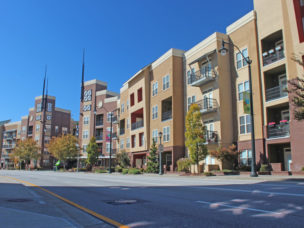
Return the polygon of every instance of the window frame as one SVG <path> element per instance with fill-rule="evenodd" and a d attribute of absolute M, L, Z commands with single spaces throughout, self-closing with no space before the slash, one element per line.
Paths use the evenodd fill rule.
<path fill-rule="evenodd" d="M 162 78 L 163 85 L 164 86 L 162 87 L 164 92 L 166 90 L 169 89 L 170 85 L 170 78 L 168 73 L 167 75 Z"/>
<path fill-rule="evenodd" d="M 158 93 L 158 81 L 157 81 L 153 83 L 152 86 L 152 97 L 156 96 Z"/>
<path fill-rule="evenodd" d="M 163 142 L 169 142 L 170 140 L 170 126 L 167 126 L 163 127 Z"/>
<path fill-rule="evenodd" d="M 251 122 L 251 115 L 247 114 L 249 115 L 243 115 L 239 116 L 239 131 L 240 135 L 243 135 L 251 133 L 252 129 Z M 242 127 L 244 128 L 244 132 L 242 134 Z M 242 117 L 244 121 L 243 121 L 244 123 L 242 124 L 242 120 L 241 122 Z M 250 129 L 250 131 L 247 130 Z M 248 120 L 249 118 L 249 122 Z"/>

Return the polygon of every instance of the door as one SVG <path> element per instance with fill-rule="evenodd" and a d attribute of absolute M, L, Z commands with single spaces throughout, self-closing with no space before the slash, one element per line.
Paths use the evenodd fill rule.
<path fill-rule="evenodd" d="M 207 143 L 212 140 L 213 136 L 212 138 L 214 130 L 214 125 L 213 120 L 208 120 L 210 121 L 205 121 L 204 124 L 206 128 L 206 141 Z"/>
<path fill-rule="evenodd" d="M 287 79 L 285 74 L 281 74 L 283 75 L 279 75 L 279 79 L 280 93 L 280 97 L 284 97 L 288 95 L 287 90 L 286 92 L 287 88 Z"/>
<path fill-rule="evenodd" d="M 285 171 L 291 171 L 291 169 L 290 165 L 292 161 L 291 156 L 291 149 L 289 148 L 284 148 L 284 161 Z"/>
<path fill-rule="evenodd" d="M 204 99 L 203 110 L 206 111 L 212 109 L 213 105 L 213 94 L 212 89 L 210 89 L 208 90 L 203 92 L 203 101 Z"/>
<path fill-rule="evenodd" d="M 290 119 L 289 110 L 288 109 L 286 110 L 282 110 L 281 113 L 281 120 L 285 120 L 289 121 Z"/>

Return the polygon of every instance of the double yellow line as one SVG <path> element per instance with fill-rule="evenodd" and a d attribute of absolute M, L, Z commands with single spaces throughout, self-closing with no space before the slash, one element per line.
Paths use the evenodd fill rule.
<path fill-rule="evenodd" d="M 121 224 L 120 223 L 113 220 L 100 214 L 93 211 L 80 205 L 69 200 L 61 196 L 46 189 L 42 187 L 26 181 L 21 180 L 16 178 L 5 176 L 6 177 L 14 180 L 27 185 L 38 188 L 45 192 L 46 192 L 55 197 L 77 208 L 99 219 L 114 226 L 121 228 L 129 228 L 129 226 Z"/>

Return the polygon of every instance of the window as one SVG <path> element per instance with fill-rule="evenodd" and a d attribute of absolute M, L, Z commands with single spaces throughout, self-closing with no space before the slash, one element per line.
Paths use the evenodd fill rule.
<path fill-rule="evenodd" d="M 112 112 L 108 112 L 107 115 L 107 122 L 111 122 L 111 116 L 114 114 Z M 113 117 L 112 116 L 112 118 L 113 118 Z"/>
<path fill-rule="evenodd" d="M 141 88 L 137 90 L 137 93 L 138 103 L 142 101 L 142 95 L 143 91 L 142 93 L 142 88 Z"/>
<path fill-rule="evenodd" d="M 195 103 L 196 99 L 196 96 L 191 96 L 193 97 L 188 97 L 187 99 L 188 107 L 188 111 L 189 109 L 191 105 L 191 104 Z"/>
<path fill-rule="evenodd" d="M 248 51 L 246 47 L 245 49 L 243 49 L 240 53 L 239 51 L 236 55 L 236 61 L 237 69 L 239 69 L 247 65 L 247 60 L 245 59 L 248 59 Z M 243 58 L 244 55 L 245 58 Z M 243 53 L 243 56 L 242 55 Z"/>
<path fill-rule="evenodd" d="M 125 112 L 124 111 L 124 104 L 121 104 L 121 113 Z"/>
<path fill-rule="evenodd" d="M 127 138 L 126 141 L 126 148 L 130 148 L 130 138 Z"/>
<path fill-rule="evenodd" d="M 300 0 L 300 6 L 304 6 L 304 0 Z"/>
<path fill-rule="evenodd" d="M 164 142 L 168 142 L 170 139 L 170 127 L 168 126 L 166 127 L 164 127 L 163 130 L 163 140 Z"/>
<path fill-rule="evenodd" d="M 55 126 L 55 134 L 57 135 L 59 132 L 59 126 Z"/>
<path fill-rule="evenodd" d="M 45 132 L 50 133 L 51 131 L 51 125 L 45 125 Z"/>
<path fill-rule="evenodd" d="M 248 92 L 250 91 L 249 88 L 249 81 L 245 81 L 244 83 L 239 83 L 238 86 L 238 91 L 239 101 L 243 100 L 244 96 L 243 97 L 244 92 Z"/>
<path fill-rule="evenodd" d="M 62 127 L 62 134 L 65 135 L 69 132 L 68 131 L 67 127 Z"/>
<path fill-rule="evenodd" d="M 52 103 L 48 103 L 48 107 L 47 110 L 48 112 L 52 112 Z"/>
<path fill-rule="evenodd" d="M 40 125 L 38 123 L 36 126 L 36 132 L 39 132 L 40 130 Z"/>
<path fill-rule="evenodd" d="M 42 120 L 41 119 L 41 115 L 37 115 L 36 117 L 36 121 Z"/>
<path fill-rule="evenodd" d="M 140 147 L 144 145 L 144 133 L 140 133 L 139 136 L 139 145 Z"/>
<path fill-rule="evenodd" d="M 23 126 L 22 129 L 22 133 L 26 133 L 26 126 Z"/>
<path fill-rule="evenodd" d="M 36 109 L 37 112 L 41 112 L 41 103 L 38 103 Z"/>
<path fill-rule="evenodd" d="M 205 159 L 205 164 L 208 165 L 214 165 L 215 164 L 215 160 L 214 157 L 213 157 L 209 155 L 207 155 Z"/>
<path fill-rule="evenodd" d="M 52 115 L 47 115 L 47 118 L 45 119 L 50 120 L 52 119 Z"/>
<path fill-rule="evenodd" d="M 131 138 L 132 136 L 132 147 L 133 149 L 136 145 L 136 135 L 132 135 Z"/>
<path fill-rule="evenodd" d="M 110 142 L 107 142 L 106 145 L 106 152 L 109 153 L 110 153 L 111 148 L 110 150 L 110 144 L 111 146 Z M 113 148 L 113 142 L 112 144 L 112 150 Z"/>
<path fill-rule="evenodd" d="M 251 119 L 250 115 L 246 115 L 244 116 L 240 116 L 240 134 L 244 134 L 252 132 L 251 131 Z"/>
<path fill-rule="evenodd" d="M 156 105 L 152 107 L 152 119 L 156 119 L 158 116 L 158 106 Z"/>
<path fill-rule="evenodd" d="M 207 77 L 211 77 L 212 75 L 212 66 L 211 62 L 209 62 L 207 63 L 202 65 L 201 68 L 201 74 L 203 78 Z"/>
<path fill-rule="evenodd" d="M 169 88 L 169 75 L 165 75 L 167 76 L 163 77 L 163 90 L 165 90 Z"/>
<path fill-rule="evenodd" d="M 154 82 L 152 86 L 152 96 L 153 96 L 157 95 L 158 91 L 158 82 Z"/>
<path fill-rule="evenodd" d="M 187 83 L 190 84 L 192 83 L 191 78 L 191 73 L 189 69 L 187 72 Z"/>
<path fill-rule="evenodd" d="M 86 153 L 87 151 L 87 145 L 83 145 L 83 152 Z"/>
<path fill-rule="evenodd" d="M 120 141 L 120 149 L 123 149 L 124 147 L 124 140 L 122 138 Z"/>
<path fill-rule="evenodd" d="M 127 127 L 126 125 L 127 129 L 129 129 L 130 125 L 130 120 L 131 119 L 127 118 Z"/>
<path fill-rule="evenodd" d="M 35 141 L 38 142 L 40 137 L 39 136 L 38 134 L 36 137 L 35 135 Z"/>
<path fill-rule="evenodd" d="M 155 128 L 152 132 L 152 139 L 156 144 L 158 141 L 158 130 L 156 129 Z"/>
<path fill-rule="evenodd" d="M 89 134 L 87 130 L 86 130 L 84 131 L 83 132 L 83 139 L 88 139 L 89 138 Z"/>
<path fill-rule="evenodd" d="M 84 125 L 88 125 L 89 123 L 89 118 L 90 120 L 89 116 L 84 116 L 84 120 L 83 121 Z"/>
<path fill-rule="evenodd" d="M 128 99 L 127 101 L 127 111 L 129 108 L 129 103 L 130 103 Z"/>
<path fill-rule="evenodd" d="M 130 96 L 131 104 L 132 107 L 135 103 L 134 93 L 133 92 Z"/>
<path fill-rule="evenodd" d="M 241 165 L 248 166 L 252 165 L 251 164 L 252 158 L 252 151 L 250 150 L 242 150 L 240 153 L 240 161 Z"/>

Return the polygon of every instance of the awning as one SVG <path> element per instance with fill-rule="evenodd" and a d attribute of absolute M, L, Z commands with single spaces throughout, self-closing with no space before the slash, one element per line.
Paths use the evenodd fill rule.
<path fill-rule="evenodd" d="M 203 59 L 205 59 L 209 56 L 215 53 L 216 51 L 216 49 L 212 51 L 207 53 L 204 55 L 196 59 L 187 65 L 191 65 L 202 60 Z"/>

